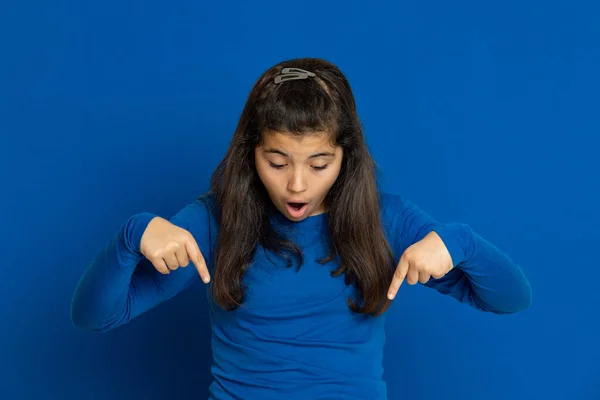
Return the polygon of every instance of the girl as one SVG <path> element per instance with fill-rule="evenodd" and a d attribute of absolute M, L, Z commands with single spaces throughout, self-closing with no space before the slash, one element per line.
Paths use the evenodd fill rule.
<path fill-rule="evenodd" d="M 386 389 L 382 367 L 385 312 L 403 281 L 412 284 L 420 283 L 481 310 L 499 314 L 517 312 L 530 306 L 530 287 L 520 268 L 505 254 L 472 231 L 466 224 L 440 223 L 399 196 L 379 192 L 376 182 L 375 165 L 367 149 L 349 82 L 335 65 L 320 59 L 294 59 L 272 67 L 259 78 L 249 96 L 228 151 L 212 176 L 210 190 L 168 220 L 147 212 L 131 216 L 83 274 L 74 295 L 71 312 L 75 326 L 101 332 L 118 327 L 186 289 L 200 277 L 209 289 L 213 360 L 210 399 L 234 399 L 386 399 Z"/>

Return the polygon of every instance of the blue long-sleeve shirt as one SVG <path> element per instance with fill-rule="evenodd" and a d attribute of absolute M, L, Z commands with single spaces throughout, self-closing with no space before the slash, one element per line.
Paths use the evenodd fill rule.
<path fill-rule="evenodd" d="M 209 390 L 211 399 L 319 399 L 323 398 L 386 399 L 386 387 L 383 378 L 384 316 L 376 317 L 355 314 L 348 307 L 346 298 L 357 294 L 354 287 L 345 285 L 344 276 L 332 277 L 330 273 L 336 266 L 336 260 L 324 265 L 315 262 L 326 254 L 327 223 L 328 213 L 323 213 L 298 222 L 289 221 L 282 214 L 272 215 L 275 228 L 292 228 L 292 237 L 304 253 L 305 262 L 301 269 L 284 267 L 285 262 L 260 247 L 243 281 L 248 287 L 243 306 L 233 311 L 225 311 L 216 306 L 209 309 L 212 329 L 213 381 Z M 528 307 L 531 300 L 530 286 L 520 267 L 504 253 L 472 231 L 468 225 L 457 223 L 439 223 L 414 205 L 395 195 L 381 194 L 381 215 L 385 231 L 397 262 L 405 249 L 432 231 L 438 232 L 449 251 L 455 267 L 443 278 L 430 281 L 425 285 L 480 310 L 501 314 L 518 312 Z M 78 327 L 98 331 L 116 328 L 176 295 L 200 278 L 195 267 L 180 268 L 168 275 L 159 274 L 140 252 L 141 236 L 154 214 L 141 213 L 131 217 L 87 268 L 78 285 L 72 303 L 72 319 Z M 212 196 L 206 195 L 185 207 L 169 220 L 188 231 L 195 237 L 211 272 L 218 228 L 212 209 L 215 205 Z"/>

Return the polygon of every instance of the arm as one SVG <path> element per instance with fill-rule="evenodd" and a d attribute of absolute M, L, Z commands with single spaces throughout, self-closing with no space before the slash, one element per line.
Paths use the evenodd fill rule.
<path fill-rule="evenodd" d="M 396 196 L 387 206 L 387 213 L 392 217 L 391 231 L 393 251 L 399 258 L 408 247 L 424 238 L 429 232 L 434 231 L 440 236 L 450 254 L 454 268 L 442 278 L 429 280 L 425 285 L 480 310 L 501 314 L 514 313 L 528 308 L 531 301 L 531 291 L 529 283 L 520 267 L 506 254 L 474 232 L 468 225 L 455 222 L 444 224 L 438 222 L 414 205 Z"/>
<path fill-rule="evenodd" d="M 140 252 L 140 240 L 147 226 L 156 215 L 142 212 L 133 216 L 127 220 L 105 248 L 101 251 L 87 268 L 76 287 L 71 306 L 71 317 L 76 327 L 96 331 L 106 331 L 120 326 L 161 303 L 173 297 L 194 283 L 200 277 L 197 270 L 191 265 L 185 268 L 180 268 L 167 275 L 160 274 L 154 267 Z M 194 237 L 207 263 L 210 259 L 209 216 L 206 208 L 202 202 L 198 201 L 185 207 L 170 220 L 174 224 L 189 231 Z"/>

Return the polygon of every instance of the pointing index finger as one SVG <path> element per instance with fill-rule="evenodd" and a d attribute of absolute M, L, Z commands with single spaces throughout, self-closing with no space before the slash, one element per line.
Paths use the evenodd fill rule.
<path fill-rule="evenodd" d="M 192 237 L 186 244 L 186 249 L 188 253 L 190 259 L 193 263 L 202 279 L 204 283 L 208 283 L 210 280 L 210 275 L 207 267 L 206 262 L 198 245 Z"/>
<path fill-rule="evenodd" d="M 405 257 L 401 257 L 398 265 L 394 274 L 388 293 L 388 297 L 391 301 L 394 299 L 399 289 L 407 274 L 409 268 L 409 264 Z"/>

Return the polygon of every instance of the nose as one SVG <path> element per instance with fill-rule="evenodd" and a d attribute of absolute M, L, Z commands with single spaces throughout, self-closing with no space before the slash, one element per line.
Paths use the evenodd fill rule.
<path fill-rule="evenodd" d="M 291 171 L 291 175 L 288 181 L 288 187 L 287 187 L 290 192 L 297 193 L 301 193 L 307 190 L 307 183 L 301 168 L 297 168 Z"/>

